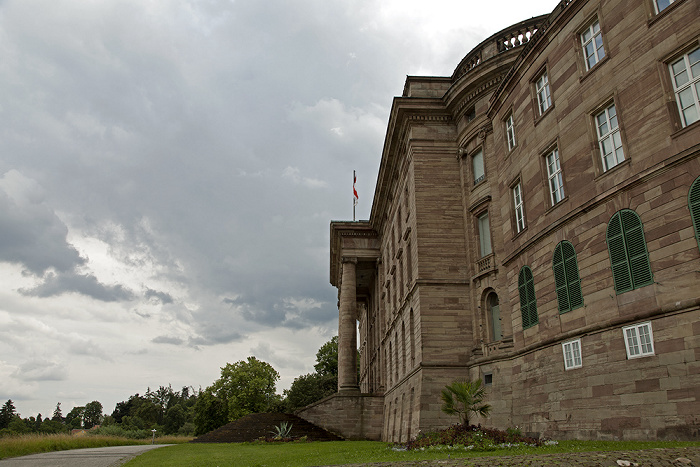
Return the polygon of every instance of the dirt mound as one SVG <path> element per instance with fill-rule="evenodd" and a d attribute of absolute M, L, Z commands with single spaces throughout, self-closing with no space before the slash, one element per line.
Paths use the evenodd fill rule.
<path fill-rule="evenodd" d="M 309 422 L 294 415 L 279 413 L 263 413 L 261 414 L 250 414 L 192 440 L 193 443 L 218 443 L 251 442 L 262 437 L 269 437 L 273 436 L 271 432 L 284 421 L 293 425 L 289 435 L 294 438 L 307 437 L 308 441 L 335 441 L 343 439 Z"/>

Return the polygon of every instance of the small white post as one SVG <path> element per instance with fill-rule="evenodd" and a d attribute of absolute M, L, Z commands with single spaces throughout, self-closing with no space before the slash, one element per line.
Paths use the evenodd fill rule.
<path fill-rule="evenodd" d="M 153 435 L 152 438 L 152 445 L 154 444 L 155 438 L 155 434 L 157 430 L 155 429 L 153 429 L 151 430 Z"/>

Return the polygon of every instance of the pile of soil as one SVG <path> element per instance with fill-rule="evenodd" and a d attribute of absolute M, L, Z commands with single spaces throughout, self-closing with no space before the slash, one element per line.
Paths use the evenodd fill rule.
<path fill-rule="evenodd" d="M 307 441 L 336 441 L 344 439 L 294 415 L 279 413 L 263 413 L 261 414 L 250 414 L 194 439 L 190 442 L 197 443 L 218 443 L 251 442 L 263 438 L 272 438 L 275 427 L 284 422 L 293 424 L 289 435 L 293 440 L 306 436 Z"/>

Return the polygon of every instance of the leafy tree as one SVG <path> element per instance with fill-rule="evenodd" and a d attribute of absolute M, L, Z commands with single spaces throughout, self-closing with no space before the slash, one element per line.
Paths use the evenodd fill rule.
<path fill-rule="evenodd" d="M 82 427 L 83 414 L 85 409 L 86 408 L 82 406 L 78 406 L 80 407 L 75 407 L 66 415 L 65 419 L 65 423 L 71 428 L 78 429 Z"/>
<path fill-rule="evenodd" d="M 31 433 L 32 429 L 29 424 L 33 425 L 33 422 L 27 423 L 27 420 L 23 420 L 16 414 L 11 420 L 8 426 L 9 431 L 13 433 L 18 434 Z"/>
<path fill-rule="evenodd" d="M 317 363 L 313 367 L 319 375 L 333 375 L 337 376 L 338 372 L 338 336 L 334 336 L 331 340 L 323 344 L 316 353 L 316 359 Z"/>
<path fill-rule="evenodd" d="M 301 375 L 294 380 L 289 389 L 284 391 L 286 399 L 286 408 L 292 411 L 299 408 L 304 407 L 337 392 L 337 375 L 327 374 L 310 373 L 306 375 Z"/>
<path fill-rule="evenodd" d="M 491 405 L 482 403 L 486 395 L 485 390 L 481 384 L 481 379 L 476 381 L 454 382 L 443 389 L 441 394 L 441 398 L 443 402 L 442 411 L 450 415 L 458 415 L 463 426 L 469 425 L 469 418 L 472 413 L 482 417 L 488 417 L 491 410 Z"/>
<path fill-rule="evenodd" d="M 280 399 L 276 392 L 276 385 L 279 375 L 269 363 L 258 360 L 254 357 L 248 357 L 246 361 L 241 361 L 221 367 L 221 377 L 199 395 L 195 409 L 194 423 L 198 434 L 204 433 L 223 425 L 228 421 L 232 421 L 250 413 L 259 413 L 268 411 L 274 405 L 278 404 Z"/>
<path fill-rule="evenodd" d="M 11 399 L 8 399 L 4 405 L 0 409 L 0 429 L 4 428 L 8 428 L 10 423 L 13 419 L 16 414 L 16 409 Z"/>
<path fill-rule="evenodd" d="M 248 357 L 246 361 L 240 361 L 233 364 L 228 364 L 221 369 L 221 377 L 211 386 L 212 392 L 227 402 L 228 414 L 228 420 L 232 421 L 250 413 L 259 413 L 267 411 L 269 407 L 276 399 L 276 382 L 279 378 L 278 372 L 268 363 L 258 360 L 254 357 Z"/>
<path fill-rule="evenodd" d="M 86 404 L 83 414 L 83 424 L 84 428 L 89 429 L 101 423 L 103 406 L 99 401 L 93 401 Z"/>
<path fill-rule="evenodd" d="M 184 425 L 187 420 L 187 414 L 185 410 L 181 404 L 176 404 L 178 405 L 174 405 L 168 409 L 164 418 L 163 430 L 165 434 L 172 434 L 177 433 L 180 427 Z"/>
<path fill-rule="evenodd" d="M 51 420 L 54 421 L 58 422 L 63 423 L 64 419 L 62 415 L 61 408 L 61 404 L 62 403 L 58 402 L 52 416 Z"/>
<path fill-rule="evenodd" d="M 39 432 L 44 433 L 51 434 L 60 433 L 68 431 L 68 429 L 63 423 L 56 421 L 52 419 L 45 419 L 42 423 L 40 429 L 39 427 Z"/>
<path fill-rule="evenodd" d="M 220 427 L 227 423 L 227 413 L 228 411 L 226 401 L 221 398 L 216 396 L 209 390 L 205 390 L 198 398 L 195 407 L 195 413 L 194 422 L 196 435 L 201 435 Z"/>

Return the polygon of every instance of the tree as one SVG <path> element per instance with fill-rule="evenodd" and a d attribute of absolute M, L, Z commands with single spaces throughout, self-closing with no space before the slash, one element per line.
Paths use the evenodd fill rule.
<path fill-rule="evenodd" d="M 291 411 L 306 406 L 337 392 L 337 375 L 329 374 L 322 375 L 317 373 L 312 373 L 305 375 L 301 375 L 294 380 L 289 389 L 284 391 L 286 399 L 286 408 Z"/>
<path fill-rule="evenodd" d="M 54 421 L 58 422 L 63 423 L 64 419 L 62 415 L 61 408 L 61 404 L 62 403 L 58 402 L 52 416 L 51 420 Z"/>
<path fill-rule="evenodd" d="M 16 413 L 16 409 L 11 399 L 8 399 L 4 405 L 0 409 L 0 429 L 4 428 L 8 428 L 9 424 L 13 419 Z"/>
<path fill-rule="evenodd" d="M 101 403 L 97 401 L 93 401 L 86 404 L 83 414 L 83 425 L 85 429 L 89 429 L 95 426 L 100 424 L 102 419 L 102 413 L 103 407 Z"/>
<path fill-rule="evenodd" d="M 65 419 L 65 423 L 71 428 L 78 429 L 82 427 L 83 413 L 86 407 L 81 406 L 75 407 L 66 415 Z"/>
<path fill-rule="evenodd" d="M 492 407 L 488 404 L 481 404 L 486 395 L 484 388 L 481 385 L 481 379 L 476 381 L 454 382 L 443 389 L 441 393 L 441 398 L 443 402 L 442 411 L 449 415 L 458 415 L 462 424 L 469 425 L 470 414 L 473 413 L 479 416 L 488 417 Z"/>
<path fill-rule="evenodd" d="M 204 433 L 222 425 L 226 422 L 235 420 L 249 413 L 260 413 L 268 411 L 273 405 L 279 402 L 279 397 L 276 393 L 276 385 L 279 375 L 269 363 L 258 360 L 254 357 L 248 357 L 246 361 L 241 361 L 221 367 L 221 376 L 199 396 L 195 409 L 195 423 L 198 434 Z M 219 415 L 219 410 L 223 410 L 224 418 Z"/>
<path fill-rule="evenodd" d="M 195 435 L 201 435 L 220 427 L 227 423 L 227 413 L 228 411 L 226 402 L 213 394 L 208 390 L 204 390 L 199 396 L 195 405 L 195 415 L 194 419 L 195 431 Z"/>
<path fill-rule="evenodd" d="M 338 336 L 334 336 L 331 340 L 323 344 L 316 353 L 316 359 L 317 363 L 313 367 L 319 375 L 337 375 L 338 371 Z"/>

